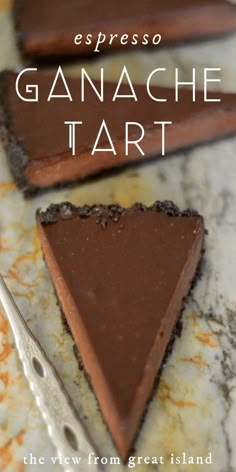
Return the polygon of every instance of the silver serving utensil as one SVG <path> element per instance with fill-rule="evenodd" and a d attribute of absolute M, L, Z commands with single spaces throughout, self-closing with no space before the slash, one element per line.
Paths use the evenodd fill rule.
<path fill-rule="evenodd" d="M 94 453 L 96 457 L 98 455 L 89 437 L 88 433 L 85 426 L 80 419 L 65 388 L 54 367 L 48 359 L 44 351 L 29 329 L 14 301 L 0 273 L 0 299 L 9 321 L 13 332 L 17 349 L 22 362 L 25 374 L 48 429 L 49 434 L 57 450 L 58 458 L 59 456 L 66 472 L 73 472 L 78 471 L 85 472 L 88 470 L 88 460 L 89 453 Z M 89 468 L 92 472 L 98 472 L 98 466 L 91 464 Z M 74 464 L 77 460 L 78 465 Z"/>

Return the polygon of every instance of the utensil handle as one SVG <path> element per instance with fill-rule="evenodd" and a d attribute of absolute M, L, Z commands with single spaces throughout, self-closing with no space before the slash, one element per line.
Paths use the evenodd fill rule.
<path fill-rule="evenodd" d="M 35 396 L 37 404 L 47 425 L 49 434 L 66 471 L 71 472 L 77 471 L 86 472 L 88 469 L 88 459 L 89 453 L 93 453 L 97 456 L 93 443 L 92 444 L 85 426 L 80 419 L 65 388 L 54 367 L 47 357 L 44 351 L 29 329 L 17 307 L 2 277 L 0 275 L 0 299 L 7 315 L 14 334 L 15 341 L 23 367 L 31 389 Z M 94 472 L 98 470 L 97 466 L 90 464 L 89 469 Z"/>

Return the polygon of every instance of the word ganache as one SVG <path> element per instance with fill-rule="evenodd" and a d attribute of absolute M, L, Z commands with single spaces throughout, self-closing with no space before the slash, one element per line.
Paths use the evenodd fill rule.
<path fill-rule="evenodd" d="M 20 100 L 27 102 L 38 102 L 43 100 L 50 102 L 57 100 L 66 100 L 70 102 L 78 101 L 78 119 L 69 120 L 68 116 L 64 123 L 68 127 L 69 133 L 69 147 L 72 151 L 73 157 L 76 153 L 76 144 L 75 140 L 77 127 L 86 126 L 80 119 L 79 114 L 79 103 L 84 104 L 91 93 L 91 88 L 97 103 L 107 101 L 106 88 L 107 81 L 104 68 L 100 68 L 100 78 L 95 80 L 91 78 L 85 68 L 81 68 L 80 75 L 78 79 L 78 88 L 70 89 L 70 80 L 65 75 L 60 65 L 52 77 L 52 82 L 46 92 L 41 97 L 40 83 L 37 79 L 37 68 L 28 68 L 23 70 L 18 74 L 15 85 L 16 92 Z M 115 92 L 108 96 L 112 103 L 122 100 L 124 101 L 124 108 L 129 105 L 130 101 L 137 102 L 143 98 L 139 96 L 140 89 L 132 78 L 126 66 L 124 66 L 117 81 L 113 83 Z M 166 68 L 158 67 L 148 74 L 145 81 L 145 92 L 149 99 L 157 103 L 164 103 L 168 101 L 164 93 L 165 89 L 157 87 L 159 80 L 162 84 L 168 72 Z M 129 144 L 135 145 L 141 155 L 145 155 L 139 143 L 143 140 L 146 131 L 141 123 L 134 121 L 130 122 L 124 121 L 125 149 L 125 155 L 129 155 Z M 195 102 L 199 99 L 196 88 L 196 68 L 192 68 L 192 75 L 188 81 L 181 80 L 179 68 L 175 68 L 173 75 L 173 101 L 180 102 L 185 99 L 180 90 L 185 87 L 191 88 L 192 92 L 192 101 Z M 91 155 L 105 150 L 105 149 L 98 146 L 105 134 L 109 148 L 106 144 L 106 151 L 116 155 L 116 151 L 109 128 L 109 123 L 103 118 L 92 149 Z M 203 98 L 204 102 L 220 102 L 221 99 L 208 94 L 209 84 L 220 82 L 221 78 L 217 77 L 221 69 L 219 68 L 203 68 Z M 159 126 L 161 130 L 162 148 L 162 156 L 165 156 L 165 137 L 166 127 L 173 124 L 173 120 L 160 120 L 152 122 L 152 126 Z M 132 133 L 135 126 L 136 128 L 136 138 L 131 140 L 129 135 L 132 126 Z M 86 91 L 90 88 L 90 94 Z"/>

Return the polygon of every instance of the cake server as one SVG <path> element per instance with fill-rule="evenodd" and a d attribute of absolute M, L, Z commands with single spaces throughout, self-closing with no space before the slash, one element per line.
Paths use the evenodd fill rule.
<path fill-rule="evenodd" d="M 49 360 L 39 343 L 35 338 L 24 320 L 11 295 L 5 283 L 3 278 L 0 273 L 0 300 L 10 323 L 14 336 L 16 346 L 23 365 L 25 375 L 28 381 L 44 420 L 47 425 L 48 432 L 56 448 L 58 456 L 66 472 L 72 472 L 79 471 L 84 472 L 88 470 L 88 459 L 90 453 L 98 455 L 85 427 L 78 415 L 67 392 L 54 367 Z M 98 472 L 98 466 L 90 463 L 89 468 L 92 472 Z"/>

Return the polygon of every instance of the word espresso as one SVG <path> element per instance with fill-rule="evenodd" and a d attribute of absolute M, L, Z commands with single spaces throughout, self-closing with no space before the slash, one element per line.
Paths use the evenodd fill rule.
<path fill-rule="evenodd" d="M 100 32 L 96 35 L 89 33 L 85 35 L 79 33 L 75 36 L 74 40 L 74 44 L 78 46 L 83 45 L 89 46 L 90 45 L 94 45 L 93 51 L 99 53 L 105 47 L 114 45 L 115 47 L 122 46 L 156 46 L 160 44 L 161 40 L 161 35 L 157 33 L 158 34 L 150 35 L 148 34 L 140 35 L 137 33 L 130 35 L 125 33 L 121 35 L 114 33 L 107 34 Z"/>

